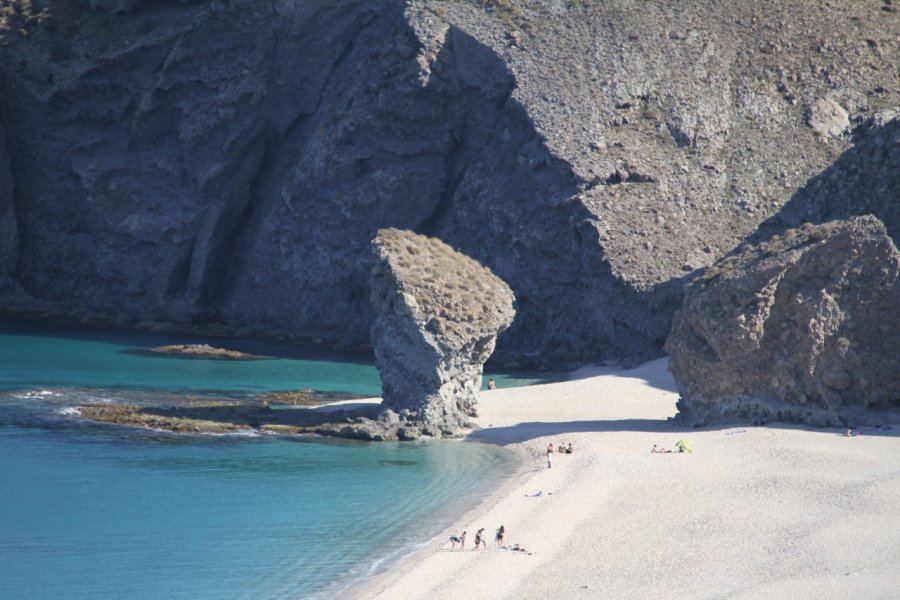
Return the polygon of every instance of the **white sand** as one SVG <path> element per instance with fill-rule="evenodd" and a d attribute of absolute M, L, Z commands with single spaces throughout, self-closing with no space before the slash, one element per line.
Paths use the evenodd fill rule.
<path fill-rule="evenodd" d="M 525 449 L 531 466 L 472 514 L 465 515 L 413 557 L 355 592 L 359 598 L 399 599 L 676 598 L 899 598 L 900 586 L 900 425 L 886 432 L 863 428 L 861 436 L 847 438 L 837 431 L 789 427 L 738 427 L 683 431 L 666 421 L 674 414 L 677 395 L 663 359 L 634 370 L 589 377 L 575 381 L 483 393 L 479 405 L 481 428 L 470 438 Z M 694 453 L 650 454 L 653 443 L 670 448 L 680 437 L 693 440 Z M 545 447 L 562 441 L 574 443 L 573 455 L 554 455 L 553 468 L 546 467 Z M 497 549 L 492 534 L 503 523 L 508 544 L 519 544 L 532 554 Z M 445 539 L 467 529 L 466 551 L 451 551 Z M 489 550 L 473 551 L 475 531 L 485 526 Z M 542 497 L 528 497 L 540 489 Z"/>

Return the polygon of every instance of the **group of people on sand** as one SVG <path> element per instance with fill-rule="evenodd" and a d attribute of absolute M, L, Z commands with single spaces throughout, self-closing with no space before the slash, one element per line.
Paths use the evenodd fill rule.
<path fill-rule="evenodd" d="M 449 540 L 451 544 L 451 549 L 455 549 L 458 544 L 460 550 L 464 550 L 467 531 L 463 531 L 459 536 L 451 536 Z M 477 531 L 475 537 L 475 545 L 474 550 L 478 550 L 480 546 L 487 550 L 487 546 L 485 533 L 485 528 L 483 527 Z M 505 529 L 502 524 L 496 531 L 495 536 L 495 540 L 498 547 L 502 547 L 505 534 Z"/>
<path fill-rule="evenodd" d="M 653 453 L 671 453 L 676 451 L 662 447 L 658 447 L 654 444 L 650 452 Z M 681 445 L 680 446 L 676 444 L 678 453 L 690 452 L 691 451 L 689 446 Z"/>
<path fill-rule="evenodd" d="M 559 454 L 571 454 L 575 451 L 571 442 L 567 443 L 560 442 L 555 452 Z M 550 443 L 547 448 L 547 462 L 548 468 L 552 468 L 552 457 L 554 453 L 554 444 Z"/>

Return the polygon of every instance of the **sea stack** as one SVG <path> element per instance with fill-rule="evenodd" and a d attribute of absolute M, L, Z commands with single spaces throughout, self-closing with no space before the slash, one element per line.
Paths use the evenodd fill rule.
<path fill-rule="evenodd" d="M 422 434 L 439 437 L 452 437 L 468 424 L 468 418 L 475 415 L 484 364 L 494 350 L 497 335 L 510 325 L 515 315 L 513 293 L 505 282 L 474 260 L 458 252 L 440 240 L 397 229 L 381 229 L 372 243 L 376 264 L 372 271 L 371 300 L 375 317 L 371 332 L 377 367 L 381 374 L 384 406 L 399 414 L 402 425 L 400 436 L 408 439 Z"/>
<path fill-rule="evenodd" d="M 877 425 L 896 418 L 900 408 L 900 279 L 900 254 L 878 218 L 868 216 L 787 230 L 763 243 L 749 246 L 711 266 L 690 288 L 665 348 L 671 357 L 670 368 L 680 390 L 679 420 L 696 426 L 726 422 L 800 422 L 820 426 Z"/>

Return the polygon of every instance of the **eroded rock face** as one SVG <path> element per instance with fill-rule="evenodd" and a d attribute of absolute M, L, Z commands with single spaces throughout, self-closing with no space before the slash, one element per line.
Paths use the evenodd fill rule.
<path fill-rule="evenodd" d="M 881 222 L 871 215 L 790 230 L 716 263 L 690 288 L 665 348 L 671 357 L 670 367 L 681 393 L 678 418 L 695 426 L 730 421 L 787 421 L 823 425 L 877 424 L 900 416 L 900 254 Z"/>
<path fill-rule="evenodd" d="M 484 363 L 494 350 L 497 335 L 508 327 L 515 316 L 513 293 L 503 281 L 474 260 L 459 253 L 440 240 L 397 229 L 387 229 L 379 232 L 373 242 L 376 264 L 373 270 L 371 299 L 375 315 L 372 331 L 372 340 L 383 387 L 383 405 L 398 414 L 407 429 L 403 437 L 415 437 L 407 430 L 417 428 L 427 435 L 454 435 L 474 415 Z"/>

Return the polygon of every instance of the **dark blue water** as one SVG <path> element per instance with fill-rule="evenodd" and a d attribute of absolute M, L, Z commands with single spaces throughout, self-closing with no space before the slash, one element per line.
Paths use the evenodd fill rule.
<path fill-rule="evenodd" d="M 463 510 L 458 499 L 472 497 L 488 482 L 512 469 L 511 457 L 495 448 L 456 442 L 386 443 L 374 444 L 303 437 L 247 436 L 187 436 L 81 422 L 72 412 L 70 395 L 80 386 L 101 387 L 104 397 L 115 398 L 117 389 L 182 390 L 238 392 L 314 388 L 377 395 L 380 387 L 375 369 L 362 357 L 330 355 L 323 361 L 288 346 L 256 344 L 255 350 L 272 358 L 245 363 L 157 357 L 135 352 L 164 343 L 195 341 L 129 334 L 69 332 L 7 327 L 0 331 L 0 522 L 0 599 L 145 599 L 302 598 L 335 596 L 340 588 L 405 553 L 433 535 Z M 518 383 L 514 377 L 494 375 L 501 385 Z"/>

